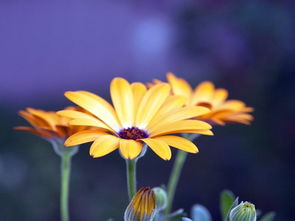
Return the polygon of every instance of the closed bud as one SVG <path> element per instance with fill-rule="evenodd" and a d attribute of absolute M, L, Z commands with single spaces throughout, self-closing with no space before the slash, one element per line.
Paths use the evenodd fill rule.
<path fill-rule="evenodd" d="M 256 214 L 255 205 L 248 202 L 241 202 L 240 204 L 235 207 L 230 211 L 229 218 L 230 221 L 256 221 Z"/>
<path fill-rule="evenodd" d="M 165 209 L 167 205 L 167 194 L 165 190 L 159 187 L 156 187 L 152 189 L 155 195 L 156 203 L 156 208 L 160 211 Z"/>
<path fill-rule="evenodd" d="M 154 192 L 151 188 L 147 187 L 148 188 L 141 188 L 134 196 L 125 211 L 124 217 L 124 221 L 153 221 L 158 211 L 157 207 L 156 206 L 156 197 Z"/>

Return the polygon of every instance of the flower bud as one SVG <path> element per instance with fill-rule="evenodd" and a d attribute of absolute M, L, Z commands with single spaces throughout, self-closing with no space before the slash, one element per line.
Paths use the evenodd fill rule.
<path fill-rule="evenodd" d="M 160 211 L 165 209 L 167 205 L 167 194 L 165 190 L 159 187 L 156 187 L 152 189 L 155 195 L 156 201 L 156 208 Z"/>
<path fill-rule="evenodd" d="M 156 197 L 154 192 L 151 188 L 147 187 L 148 188 L 142 188 L 135 194 L 127 208 L 126 208 L 124 216 L 124 221 L 153 221 L 153 220 L 156 215 L 158 211 L 157 207 L 156 206 Z"/>
<path fill-rule="evenodd" d="M 235 207 L 230 211 L 229 218 L 230 221 L 256 221 L 256 214 L 255 205 L 248 202 L 241 202 L 240 204 Z"/>

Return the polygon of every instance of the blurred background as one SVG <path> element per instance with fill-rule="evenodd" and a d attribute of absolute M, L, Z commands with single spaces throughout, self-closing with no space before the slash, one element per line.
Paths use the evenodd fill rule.
<path fill-rule="evenodd" d="M 16 114 L 18 110 L 28 107 L 42 108 L 48 110 L 58 110 L 70 104 L 62 94 L 68 90 L 89 90 L 109 99 L 109 83 L 114 76 L 122 76 L 131 81 L 148 82 L 155 78 L 165 80 L 166 72 L 171 71 L 195 85 L 202 80 L 211 80 L 219 87 L 228 88 L 231 98 L 240 99 L 255 108 L 255 120 L 251 126 L 235 125 L 214 128 L 215 137 L 200 137 L 196 142 L 200 150 L 199 154 L 190 156 L 185 166 L 176 197 L 174 209 L 183 208 L 188 212 L 194 203 L 201 203 L 210 209 L 215 220 L 219 220 L 218 199 L 220 191 L 226 188 L 230 189 L 243 200 L 251 201 L 264 212 L 277 211 L 277 221 L 294 221 L 295 199 L 294 145 L 295 141 L 295 61 L 295 2 L 291 0 L 158 0 L 142 1 L 126 0 L 122 1 L 112 0 L 66 0 L 40 1 L 0 0 L 0 141 L 0 221 L 48 221 L 59 220 L 59 160 L 48 143 L 32 135 L 12 130 L 12 126 L 28 124 Z M 88 154 L 89 145 L 83 145 L 78 155 L 73 158 L 73 169 L 70 204 L 72 221 L 101 221 L 111 217 L 121 221 L 127 202 L 125 166 L 117 151 L 101 159 L 92 159 Z M 138 186 L 156 186 L 166 183 L 173 161 L 165 162 L 150 152 L 138 163 Z"/>

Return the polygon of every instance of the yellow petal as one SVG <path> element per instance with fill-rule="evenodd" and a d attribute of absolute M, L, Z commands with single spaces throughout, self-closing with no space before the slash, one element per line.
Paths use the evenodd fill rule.
<path fill-rule="evenodd" d="M 171 73 L 167 73 L 167 79 L 171 86 L 173 91 L 173 94 L 178 95 L 184 96 L 187 100 L 191 96 L 192 90 L 191 86 L 188 83 L 188 82 L 181 78 L 177 78 L 174 74 L 170 72 Z"/>
<path fill-rule="evenodd" d="M 253 112 L 254 110 L 254 108 L 250 107 L 245 107 L 240 111 L 245 112 Z"/>
<path fill-rule="evenodd" d="M 198 149 L 195 144 L 188 140 L 184 138 L 177 136 L 161 136 L 154 138 L 154 139 L 163 141 L 169 145 L 170 146 L 177 148 L 186 152 L 193 153 L 197 153 L 198 151 Z"/>
<path fill-rule="evenodd" d="M 214 135 L 212 131 L 210 130 L 185 130 L 181 132 L 184 133 L 193 133 L 197 134 L 206 135 L 213 136 Z"/>
<path fill-rule="evenodd" d="M 57 120 L 54 120 L 51 116 L 51 115 L 46 112 L 41 110 L 37 110 L 32 108 L 27 108 L 27 111 L 32 114 L 42 119 L 48 123 L 53 130 L 55 129 L 56 121 Z"/>
<path fill-rule="evenodd" d="M 136 126 L 142 127 L 146 127 L 146 126 L 154 116 L 159 109 L 165 101 L 169 95 L 170 93 L 170 86 L 167 84 L 159 84 L 154 86 L 150 89 L 147 92 L 140 103 L 137 113 L 136 118 L 136 123 L 135 121 Z"/>
<path fill-rule="evenodd" d="M 171 150 L 168 145 L 168 144 L 163 141 L 154 139 L 152 138 L 151 138 L 142 139 L 142 141 L 146 143 L 155 153 L 163 159 L 166 160 L 170 160 L 171 158 Z"/>
<path fill-rule="evenodd" d="M 254 118 L 252 115 L 243 113 L 234 113 L 236 114 L 229 115 L 224 117 L 224 120 L 230 122 L 240 123 L 244 124 L 249 125 L 250 123 Z"/>
<path fill-rule="evenodd" d="M 224 119 L 217 118 L 213 117 L 214 118 L 210 118 L 210 119 L 213 123 L 214 124 L 222 126 L 226 125 L 225 124 L 224 120 L 223 122 Z"/>
<path fill-rule="evenodd" d="M 208 119 L 217 118 L 221 118 L 225 116 L 231 115 L 233 112 L 232 110 L 228 109 L 219 109 L 215 111 L 213 111 L 207 115 L 200 116 L 201 119 L 205 119 L 210 118 Z"/>
<path fill-rule="evenodd" d="M 50 131 L 39 129 L 35 129 L 30 127 L 22 126 L 18 126 L 13 128 L 16 130 L 19 130 L 31 133 L 38 136 L 47 137 L 45 138 L 49 137 L 48 138 L 52 137 L 53 133 L 50 132 Z"/>
<path fill-rule="evenodd" d="M 67 98 L 76 104 L 80 106 L 91 113 L 96 116 L 106 124 L 114 130 L 117 131 L 120 129 L 119 123 L 118 123 L 115 112 L 111 105 L 103 99 L 89 92 L 83 91 L 78 91 L 76 92 L 66 92 L 65 95 Z"/>
<path fill-rule="evenodd" d="M 147 90 L 145 85 L 141 83 L 135 82 L 137 83 L 132 83 L 131 86 L 134 98 L 134 109 L 137 110 L 142 99 Z"/>
<path fill-rule="evenodd" d="M 211 102 L 212 102 L 213 107 L 219 106 L 220 105 L 225 101 L 228 96 L 228 94 L 227 90 L 223 89 L 217 89 L 214 94 Z"/>
<path fill-rule="evenodd" d="M 182 107 L 185 103 L 185 98 L 182 96 L 169 96 L 166 100 L 162 106 L 152 119 L 149 124 L 150 127 L 159 121 L 159 119 L 160 119 L 165 116 L 172 110 Z"/>
<path fill-rule="evenodd" d="M 84 119 L 89 119 L 89 118 L 93 119 L 94 117 L 90 115 L 79 111 L 73 110 L 60 110 L 62 111 L 57 111 L 57 114 L 64 117 L 69 118 L 73 118 L 73 119 L 77 118 Z"/>
<path fill-rule="evenodd" d="M 239 100 L 228 100 L 219 108 L 233 110 L 238 111 L 245 107 L 245 103 Z"/>
<path fill-rule="evenodd" d="M 159 112 L 166 114 L 167 113 L 176 108 L 179 108 L 185 105 L 185 98 L 183 96 L 179 96 L 175 95 L 173 96 L 169 96 L 163 105 L 160 109 Z"/>
<path fill-rule="evenodd" d="M 46 121 L 39 117 L 37 117 L 28 112 L 24 111 L 19 111 L 19 115 L 21 116 L 35 128 L 41 128 L 52 129 L 51 125 Z"/>
<path fill-rule="evenodd" d="M 197 104 L 198 102 L 202 102 L 211 101 L 212 98 L 214 93 L 214 86 L 212 82 L 206 81 L 201 83 L 196 87 L 196 88 L 194 92 L 193 98 L 192 99 L 192 103 L 190 103 L 194 105 Z"/>
<path fill-rule="evenodd" d="M 81 126 L 89 126 L 101 128 L 111 131 L 114 131 L 111 129 L 102 122 L 96 119 L 74 119 L 69 122 L 70 125 Z"/>
<path fill-rule="evenodd" d="M 135 158 L 141 153 L 142 149 L 142 144 L 139 142 L 134 140 L 120 139 L 120 151 L 124 158 L 127 159 L 133 159 Z"/>
<path fill-rule="evenodd" d="M 65 142 L 65 146 L 73 146 L 83 144 L 89 142 L 91 142 L 98 138 L 98 137 L 102 135 L 106 135 L 106 133 L 100 131 L 90 130 L 84 130 L 86 131 L 81 131 L 74 134 L 69 137 Z"/>
<path fill-rule="evenodd" d="M 242 119 L 240 118 L 228 117 L 224 119 L 225 122 L 230 123 L 239 123 L 247 125 L 250 125 L 250 121 L 248 120 Z"/>
<path fill-rule="evenodd" d="M 152 126 L 148 126 L 147 128 L 152 131 L 157 128 L 167 125 L 173 122 L 178 121 L 184 120 L 192 118 L 209 113 L 210 111 L 209 109 L 204 107 L 192 106 L 193 107 L 189 107 L 179 108 L 174 110 L 166 114 L 160 118 L 158 118 Z"/>
<path fill-rule="evenodd" d="M 184 132 L 190 130 L 208 130 L 212 128 L 211 125 L 203 121 L 195 120 L 181 120 L 183 121 L 179 121 L 168 124 L 163 126 L 159 128 L 155 128 L 153 131 L 149 131 L 152 137 L 165 134 L 178 133 Z"/>
<path fill-rule="evenodd" d="M 119 138 L 111 135 L 102 135 L 95 140 L 91 146 L 89 154 L 95 158 L 104 156 L 115 150 L 119 147 Z"/>
<path fill-rule="evenodd" d="M 254 119 L 254 118 L 251 114 L 243 113 L 238 113 L 234 115 L 234 117 L 238 117 L 246 120 L 250 120 L 250 121 Z"/>
<path fill-rule="evenodd" d="M 134 106 L 133 93 L 130 85 L 125 79 L 121 78 L 114 78 L 111 83 L 110 88 L 111 97 L 113 102 L 113 104 L 116 110 L 117 115 L 120 121 L 122 126 L 126 128 L 132 126 L 134 122 Z"/>
<path fill-rule="evenodd" d="M 74 118 L 70 122 L 71 125 L 90 126 L 92 126 L 106 129 L 114 132 L 113 130 L 104 123 L 98 119 L 88 114 L 82 112 L 71 110 L 64 110 L 56 112 L 59 115 L 68 118 Z"/>

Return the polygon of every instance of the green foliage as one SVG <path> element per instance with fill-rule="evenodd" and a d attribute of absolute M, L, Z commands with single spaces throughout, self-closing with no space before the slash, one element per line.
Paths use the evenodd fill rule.
<path fill-rule="evenodd" d="M 269 212 L 267 213 L 258 220 L 260 221 L 273 221 L 275 216 L 275 212 Z"/>
<path fill-rule="evenodd" d="M 234 195 L 231 191 L 227 190 L 225 190 L 221 192 L 220 197 L 220 209 L 223 220 L 225 220 L 228 215 L 230 210 L 232 207 L 235 200 L 235 196 Z"/>

